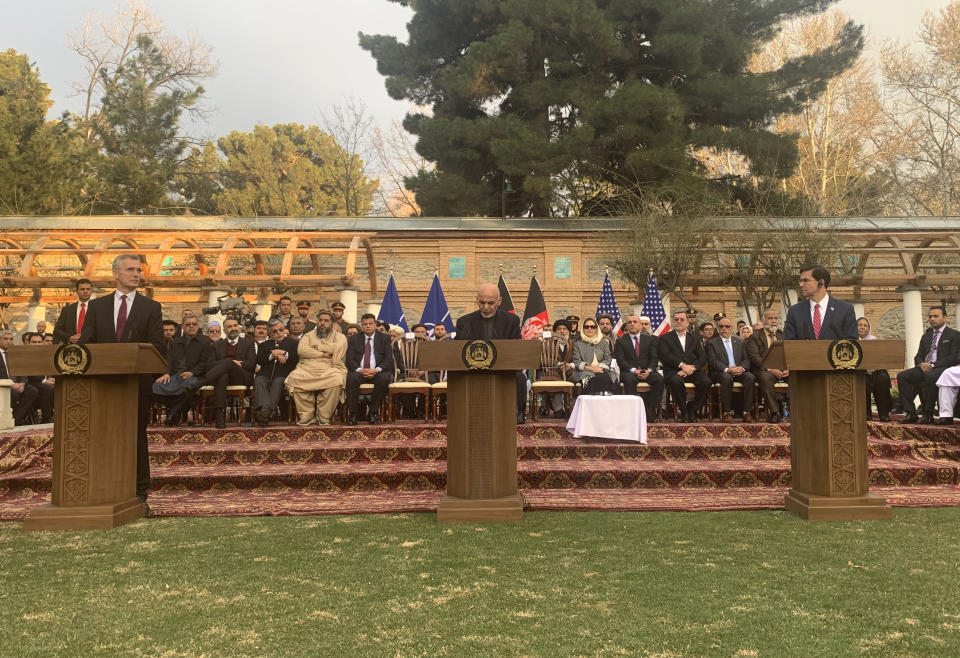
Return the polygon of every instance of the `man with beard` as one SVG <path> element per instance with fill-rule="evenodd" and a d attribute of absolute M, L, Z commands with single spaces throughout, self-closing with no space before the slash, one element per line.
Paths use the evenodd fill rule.
<path fill-rule="evenodd" d="M 648 333 L 641 332 L 641 316 L 629 315 L 626 322 L 627 333 L 616 340 L 614 355 L 620 370 L 620 377 L 626 394 L 637 395 L 637 387 L 640 382 L 650 385 L 650 390 L 640 394 L 644 400 L 647 419 L 647 423 L 654 423 L 658 419 L 664 384 L 663 376 L 657 372 L 658 360 L 658 338 L 649 334 L 649 318 L 646 325 Z"/>
<path fill-rule="evenodd" d="M 558 354 L 558 361 L 557 368 L 568 374 L 572 367 L 570 360 L 572 356 L 572 344 L 570 340 L 571 334 L 569 323 L 565 320 L 557 320 L 552 327 L 553 335 L 557 338 Z M 551 415 L 556 418 L 563 418 L 565 414 L 564 409 L 564 393 L 560 392 L 553 392 L 548 394 L 550 399 L 550 407 Z"/>
<path fill-rule="evenodd" d="M 768 369 L 763 365 L 763 361 L 770 348 L 774 343 L 783 340 L 783 333 L 779 328 L 779 314 L 775 309 L 769 308 L 763 312 L 763 319 L 764 329 L 753 334 L 746 342 L 746 350 L 751 366 L 751 371 L 754 376 L 765 405 L 770 423 L 778 423 L 783 419 L 779 413 L 780 407 L 776 394 L 775 387 L 777 382 L 786 381 L 789 376 L 789 370 Z"/>
<path fill-rule="evenodd" d="M 609 344 L 611 356 L 613 354 L 617 337 L 612 331 L 614 326 L 614 317 L 608 314 L 604 313 L 597 316 L 596 320 L 602 336 Z"/>
<path fill-rule="evenodd" d="M 254 418 L 259 425 L 266 427 L 278 407 L 286 378 L 298 363 L 298 341 L 289 337 L 284 337 L 284 327 L 280 320 L 271 320 L 269 327 L 270 338 L 260 344 L 257 355 L 258 373 L 255 378 L 255 401 Z M 291 324 L 299 318 L 291 318 Z"/>
<path fill-rule="evenodd" d="M 478 340 L 521 339 L 520 318 L 499 308 L 502 301 L 498 286 L 493 283 L 484 283 L 479 287 L 476 298 L 478 310 L 460 317 L 456 324 L 456 340 Z M 517 371 L 516 375 L 517 391 L 516 389 L 517 419 L 518 424 L 526 423 L 526 377 L 523 371 Z"/>
<path fill-rule="evenodd" d="M 639 333 L 645 335 L 653 335 L 651 321 L 649 317 L 645 316 L 638 316 Z"/>
<path fill-rule="evenodd" d="M 153 393 L 169 406 L 165 424 L 171 428 L 183 423 L 187 410 L 193 400 L 192 392 L 198 387 L 200 378 L 204 376 L 213 363 L 214 357 L 213 343 L 199 334 L 199 318 L 193 315 L 183 317 L 183 335 L 173 339 L 169 345 L 167 354 L 168 372 L 160 376 L 153 384 Z"/>
<path fill-rule="evenodd" d="M 163 338 L 166 349 L 164 355 L 168 354 L 171 343 L 175 338 L 178 332 L 178 326 L 176 322 L 172 320 L 167 319 L 162 321 L 163 334 Z"/>
<path fill-rule="evenodd" d="M 298 425 L 304 426 L 316 422 L 322 425 L 329 425 L 338 404 L 341 400 L 346 377 L 345 357 L 348 343 L 343 334 L 332 330 L 334 315 L 329 311 L 323 310 L 317 313 L 317 328 L 300 339 L 297 351 L 299 360 L 297 366 L 286 378 L 286 386 L 294 400 L 298 416 Z"/>
<path fill-rule="evenodd" d="M 56 343 L 78 343 L 87 311 L 87 306 L 92 295 L 92 284 L 89 279 L 82 278 L 77 281 L 76 286 L 77 301 L 66 305 L 62 310 L 55 325 L 53 334 Z"/>
<path fill-rule="evenodd" d="M 256 363 L 256 349 L 252 340 L 240 337 L 239 323 L 235 319 L 227 318 L 222 325 L 227 336 L 213 343 L 215 361 L 201 381 L 214 386 L 213 405 L 216 428 L 225 428 L 226 389 L 228 385 L 252 386 Z"/>

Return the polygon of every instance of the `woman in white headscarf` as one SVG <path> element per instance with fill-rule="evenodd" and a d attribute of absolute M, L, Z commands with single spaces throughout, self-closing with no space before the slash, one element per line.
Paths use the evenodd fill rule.
<path fill-rule="evenodd" d="M 612 358 L 609 343 L 598 329 L 598 325 L 595 319 L 587 318 L 581 327 L 581 336 L 574 345 L 572 358 L 573 362 L 572 381 L 581 381 L 583 388 L 583 394 L 612 394 L 618 392 L 619 388 L 617 374 L 611 367 Z"/>
<path fill-rule="evenodd" d="M 890 422 L 889 414 L 892 407 L 891 388 L 891 380 L 889 374 L 886 370 L 867 371 L 866 384 L 866 419 L 872 421 L 871 392 L 876 403 L 879 421 Z M 872 334 L 871 325 L 868 319 L 864 317 L 859 317 L 857 323 L 859 340 L 877 340 L 876 336 Z"/>

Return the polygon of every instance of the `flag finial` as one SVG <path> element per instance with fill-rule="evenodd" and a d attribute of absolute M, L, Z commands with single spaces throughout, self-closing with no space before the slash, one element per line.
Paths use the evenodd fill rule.
<path fill-rule="evenodd" d="M 500 263 L 499 266 L 499 275 L 502 276 L 503 274 L 503 270 L 504 266 L 503 263 Z"/>
<path fill-rule="evenodd" d="M 537 266 L 538 265 L 534 264 L 533 269 L 533 277 L 535 278 L 537 275 Z"/>

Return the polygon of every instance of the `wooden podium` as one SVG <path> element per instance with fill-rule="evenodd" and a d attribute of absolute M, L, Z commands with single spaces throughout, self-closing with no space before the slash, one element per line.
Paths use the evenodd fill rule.
<path fill-rule="evenodd" d="M 834 369 L 829 360 L 830 341 L 794 340 L 774 343 L 763 362 L 766 368 L 789 369 L 792 486 L 785 498 L 785 508 L 806 520 L 845 520 L 890 519 L 893 511 L 884 498 L 869 493 L 866 415 L 866 387 L 864 371 L 903 367 L 905 342 L 896 340 L 875 340 L 858 342 L 864 354 L 857 369 Z"/>
<path fill-rule="evenodd" d="M 112 528 L 128 523 L 144 515 L 144 506 L 136 495 L 136 452 L 138 417 L 139 374 L 165 372 L 166 363 L 154 346 L 147 343 L 122 343 L 118 344 L 89 344 L 89 366 L 83 374 L 59 375 L 55 365 L 55 355 L 59 346 L 12 346 L 8 352 L 9 369 L 17 375 L 46 375 L 55 377 L 52 503 L 35 508 L 23 521 L 23 530 L 58 530 Z"/>
<path fill-rule="evenodd" d="M 429 371 L 447 370 L 447 492 L 438 507 L 437 518 L 440 522 L 508 521 L 523 520 L 523 500 L 517 487 L 516 371 L 538 367 L 540 358 L 540 342 L 521 340 L 492 340 L 497 359 L 485 370 L 472 369 L 464 362 L 463 351 L 472 341 L 446 340 L 422 344 L 420 351 L 420 367 Z"/>

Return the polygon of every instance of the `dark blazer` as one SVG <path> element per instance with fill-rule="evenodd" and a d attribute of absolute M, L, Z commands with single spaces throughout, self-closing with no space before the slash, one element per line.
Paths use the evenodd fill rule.
<path fill-rule="evenodd" d="M 191 371 L 195 377 L 202 377 L 213 364 L 214 352 L 211 341 L 198 334 L 194 339 L 190 340 L 185 336 L 175 338 L 170 342 L 166 356 L 168 363 L 168 374 L 172 376 Z"/>
<path fill-rule="evenodd" d="M 638 334 L 641 355 L 637 356 L 633 343 L 632 334 L 626 333 L 617 339 L 614 350 L 614 357 L 621 372 L 629 371 L 636 368 L 644 370 L 648 369 L 653 370 L 657 369 L 658 363 L 658 337 L 645 334 Z"/>
<path fill-rule="evenodd" d="M 708 364 L 711 374 L 722 373 L 729 366 L 728 357 L 724 346 L 722 337 L 718 335 L 706 342 L 705 351 Z M 733 355 L 737 366 L 743 367 L 746 370 L 750 370 L 751 364 L 750 360 L 747 354 L 745 343 L 742 339 L 736 336 L 731 336 L 731 343 Z"/>
<path fill-rule="evenodd" d="M 375 330 L 373 337 L 373 354 L 376 361 L 376 366 L 384 372 L 389 372 L 392 376 L 394 369 L 394 354 L 389 335 Z M 362 367 L 366 335 L 361 332 L 348 338 L 348 342 L 345 362 L 348 373 Z"/>
<path fill-rule="evenodd" d="M 12 376 L 9 374 L 4 361 L 4 357 L 0 356 L 0 379 L 10 379 L 17 383 L 28 383 L 28 376 L 18 375 L 20 376 Z"/>
<path fill-rule="evenodd" d="M 493 339 L 522 339 L 520 319 L 517 315 L 503 311 L 498 308 L 494 317 Z M 456 340 L 462 340 L 484 339 L 483 320 L 479 310 L 460 317 L 456 323 Z"/>
<path fill-rule="evenodd" d="M 856 315 L 852 304 L 829 295 L 827 310 L 821 324 L 820 340 L 833 340 L 839 338 L 858 339 Z M 811 316 L 810 300 L 801 300 L 789 308 L 783 333 L 783 340 L 794 340 L 813 339 L 814 335 Z M 839 335 L 834 332 L 835 327 Z"/>
<path fill-rule="evenodd" d="M 686 335 L 686 346 L 685 350 L 681 348 L 680 341 L 677 332 L 673 330 L 659 337 L 658 346 L 658 355 L 665 371 L 678 371 L 681 362 L 699 369 L 706 365 L 706 356 L 702 344 L 700 334 L 688 331 Z"/>
<path fill-rule="evenodd" d="M 258 375 L 270 378 L 285 377 L 295 368 L 298 362 L 298 340 L 286 337 L 278 342 L 273 339 L 269 339 L 260 344 L 257 350 L 257 364 L 261 367 Z M 271 359 L 270 352 L 275 349 L 285 350 L 288 354 L 286 362 L 282 364 Z"/>
<path fill-rule="evenodd" d="M 237 353 L 235 359 L 241 362 L 241 368 L 251 374 L 254 374 L 257 361 L 257 352 L 254 341 L 248 338 L 240 337 L 237 341 Z M 221 338 L 213 343 L 215 362 L 227 358 L 225 353 L 227 344 L 227 338 Z"/>
<path fill-rule="evenodd" d="M 766 370 L 762 363 L 769 349 L 763 331 L 758 330 L 754 332 L 746 342 L 746 350 L 750 363 L 751 368 L 757 370 Z M 775 334 L 777 341 L 783 340 L 783 332 L 778 329 Z"/>
<path fill-rule="evenodd" d="M 64 306 L 55 324 L 53 332 L 53 339 L 55 344 L 60 344 L 69 342 L 69 338 L 74 335 L 77 321 L 77 315 L 79 306 L 79 302 L 74 302 Z M 94 300 L 90 299 L 87 303 L 88 314 L 89 313 L 90 303 Z M 160 350 L 162 355 L 164 350 Z"/>
<path fill-rule="evenodd" d="M 163 356 L 166 351 L 162 330 L 162 311 L 160 303 L 150 299 L 138 292 L 134 297 L 129 311 L 120 342 L 152 343 Z M 89 301 L 80 343 L 117 343 L 113 312 L 114 300 L 114 292 Z"/>
<path fill-rule="evenodd" d="M 947 368 L 958 364 L 958 350 L 960 350 L 960 332 L 946 325 L 938 343 L 937 360 L 933 365 L 934 368 Z M 928 327 L 921 338 L 918 350 L 914 359 L 915 367 L 923 363 L 930 348 L 934 331 L 932 327 Z"/>

